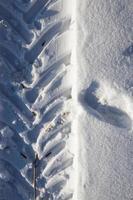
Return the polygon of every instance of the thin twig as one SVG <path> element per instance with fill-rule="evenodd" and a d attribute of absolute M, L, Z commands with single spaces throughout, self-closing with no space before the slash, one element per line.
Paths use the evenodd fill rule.
<path fill-rule="evenodd" d="M 38 156 L 36 153 L 35 158 L 35 159 L 33 163 L 33 180 L 34 194 L 34 200 L 36 200 L 37 196 L 36 182 L 36 172 L 37 164 Z"/>

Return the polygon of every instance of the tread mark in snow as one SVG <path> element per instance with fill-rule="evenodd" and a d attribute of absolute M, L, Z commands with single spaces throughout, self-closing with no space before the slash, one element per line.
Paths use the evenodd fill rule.
<path fill-rule="evenodd" d="M 115 106 L 107 104 L 103 104 L 101 103 L 96 95 L 96 93 L 100 86 L 96 81 L 92 82 L 88 89 L 85 92 L 84 90 L 84 94 L 80 96 L 80 100 L 83 105 L 88 107 L 89 109 L 90 114 L 94 115 L 94 116 L 102 121 L 103 121 L 112 125 L 117 126 L 121 128 L 123 128 L 130 129 L 132 126 L 132 121 L 130 117 L 123 109 L 124 108 L 117 108 L 117 105 Z"/>
<path fill-rule="evenodd" d="M 53 26 L 47 29 L 49 30 L 47 30 L 43 33 L 42 34 L 38 40 L 37 38 L 37 40 L 31 48 L 27 53 L 25 57 L 27 61 L 30 61 L 28 62 L 33 63 L 36 58 L 41 52 L 48 44 L 50 42 L 58 36 L 68 30 L 68 29 L 70 25 L 70 19 L 66 19 L 65 21 L 61 21 L 57 23 L 52 25 Z M 44 43 L 45 40 L 45 45 L 41 45 Z"/>
<path fill-rule="evenodd" d="M 32 35 L 31 33 L 22 21 L 17 19 L 17 16 L 14 15 L 13 12 L 12 12 L 9 10 L 2 4 L 5 4 L 1 2 L 0 5 L 0 16 L 9 23 L 18 34 L 28 43 L 30 43 L 32 39 Z"/>
<path fill-rule="evenodd" d="M 31 7 L 27 12 L 26 14 L 25 12 L 24 19 L 27 23 L 32 23 L 36 17 L 39 12 L 40 12 L 42 8 L 52 3 L 53 2 L 58 1 L 56 0 L 36 0 Z"/>

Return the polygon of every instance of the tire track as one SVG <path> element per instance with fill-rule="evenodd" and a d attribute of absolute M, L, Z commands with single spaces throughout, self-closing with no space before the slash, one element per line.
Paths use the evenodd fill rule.
<path fill-rule="evenodd" d="M 19 114 L 25 121 L 26 122 L 29 124 L 34 121 L 34 116 L 33 114 L 23 102 L 18 96 L 12 94 L 13 91 L 11 86 L 8 86 L 8 88 L 3 85 L 5 84 L 0 83 L 0 92 L 1 96 L 5 96 L 4 97 L 16 110 Z"/>
<path fill-rule="evenodd" d="M 71 20 L 69 19 L 64 20 L 66 21 L 61 21 L 51 25 L 51 27 L 47 28 L 49 29 L 45 31 L 45 32 L 40 35 L 39 39 L 36 40 L 36 41 L 31 48 L 26 54 L 25 57 L 28 62 L 33 63 L 36 58 L 48 44 L 58 36 L 68 30 L 68 29 L 70 25 Z"/>
<path fill-rule="evenodd" d="M 15 30 L 24 40 L 25 41 L 29 44 L 31 42 L 32 38 L 32 34 L 21 20 L 18 20 L 16 16 L 9 10 L 4 6 L 4 3 L 0 2 L 0 12 L 1 10 L 0 14 L 4 20 L 6 20 Z"/>
<path fill-rule="evenodd" d="M 38 96 L 40 88 L 47 86 L 56 75 L 63 70 L 64 70 L 64 65 L 67 66 L 70 64 L 70 58 L 71 54 L 69 53 L 67 54 L 62 56 L 54 62 L 47 67 L 43 73 L 41 73 L 33 88 L 26 91 L 26 94 L 25 94 L 29 102 L 30 101 L 31 103 L 35 102 L 35 101 Z"/>
<path fill-rule="evenodd" d="M 0 3 L 1 16 L 10 24 L 13 31 L 17 32 L 16 39 L 18 37 L 22 39 L 20 56 L 13 40 L 7 45 L 0 43 L 0 50 L 5 61 L 4 64 L 9 63 L 15 71 L 29 73 L 31 83 L 29 84 L 26 78 L 20 78 L 20 82 L 16 82 L 15 78 L 10 76 L 8 82 L 4 83 L 4 79 L 1 80 L 0 85 L 0 113 L 2 113 L 0 120 L 0 125 L 2 131 L 13 132 L 12 138 L 9 138 L 10 154 L 3 150 L 0 150 L 0 159 L 3 160 L 1 165 L 6 167 L 9 174 L 11 174 L 10 169 L 12 169 L 12 172 L 16 177 L 18 173 L 21 180 L 20 179 L 19 185 L 14 177 L 14 183 L 12 188 L 12 175 L 9 176 L 8 184 L 11 196 L 16 191 L 16 200 L 22 199 L 32 199 L 34 195 L 40 198 L 58 199 L 63 200 L 73 198 L 73 192 L 64 188 L 67 186 L 69 179 L 71 166 L 73 165 L 73 154 L 69 150 L 67 145 L 71 131 L 71 107 L 65 105 L 71 105 L 71 84 L 67 82 L 68 73 L 71 67 L 71 50 L 65 49 L 62 54 L 60 51 L 55 51 L 54 60 L 49 59 L 46 63 L 43 62 L 39 65 L 34 63 L 39 59 L 43 61 L 43 52 L 51 48 L 50 44 L 55 44 L 60 36 L 60 43 L 63 42 L 65 37 L 68 37 L 69 30 L 71 23 L 71 16 L 66 16 L 62 17 L 62 13 L 60 19 L 53 22 L 53 19 L 48 23 L 43 31 L 38 32 L 39 37 L 32 37 L 32 33 L 36 34 L 36 29 L 34 24 L 43 7 L 47 12 L 47 9 L 51 4 L 54 8 L 54 3 L 58 0 L 40 0 L 27 3 L 26 11 L 24 12 L 24 5 L 20 8 L 21 3 L 15 3 L 11 1 L 8 3 L 12 6 L 6 7 L 6 3 Z M 20 13 L 20 17 L 16 19 L 17 13 Z M 59 2 L 59 8 L 62 4 L 62 1 Z M 36 73 L 39 75 L 34 79 Z M 7 103 L 8 107 L 5 107 L 5 103 Z M 2 198 L 6 198 L 5 193 Z M 2 134 L 2 140 L 5 140 Z M 2 187 L 2 183 L 0 183 L 0 188 Z M 13 13 L 13 9 L 17 10 Z M 0 169 L 0 173 L 2 173 L 1 167 Z M 4 70 L 6 75 L 7 70 Z M 15 83 L 17 86 L 13 87 Z M 12 52 L 13 45 L 14 47 Z"/>
<path fill-rule="evenodd" d="M 25 199 L 30 200 L 28 199 L 32 197 L 31 195 L 33 190 L 31 186 L 29 186 L 29 185 L 16 169 L 8 162 L 2 159 L 0 159 L 0 172 L 6 175 L 6 179 L 5 180 L 1 180 L 0 186 L 0 190 L 1 188 L 1 187 L 5 190 L 3 191 L 1 190 L 1 197 L 6 199 L 7 200 L 11 198 L 13 198 L 14 199 L 14 192 L 16 192 L 16 198 L 15 198 L 17 200 L 17 197 L 19 200 L 21 196 L 21 199 Z M 2 187 L 2 183 L 2 182 L 6 184 L 4 184 L 5 187 Z M 21 187 L 21 190 L 18 188 Z M 17 179 L 15 178 L 13 177 L 17 177 Z M 6 192 L 8 191 L 9 193 Z"/>
<path fill-rule="evenodd" d="M 22 66 L 20 61 L 16 54 L 13 52 L 12 51 L 8 46 L 4 44 L 4 45 L 0 43 L 0 50 L 1 56 L 3 56 L 11 65 L 16 71 L 21 70 L 22 70 Z"/>
<path fill-rule="evenodd" d="M 32 5 L 24 16 L 24 20 L 29 24 L 33 22 L 36 17 L 39 12 L 40 14 L 41 9 L 46 6 L 47 6 L 52 3 L 58 1 L 56 0 L 37 0 L 33 2 L 33 5 Z"/>

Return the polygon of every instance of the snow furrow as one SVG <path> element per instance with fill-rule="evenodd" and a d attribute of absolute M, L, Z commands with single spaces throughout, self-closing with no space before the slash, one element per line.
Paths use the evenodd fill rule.
<path fill-rule="evenodd" d="M 46 48 L 46 47 L 51 41 L 56 39 L 56 37 L 57 37 L 66 31 L 67 31 L 70 25 L 70 19 L 66 19 L 65 21 L 61 21 L 57 23 L 52 25 L 48 30 L 44 31 L 44 34 L 43 32 L 37 40 L 36 38 L 36 41 L 26 54 L 25 56 L 26 60 L 30 63 L 33 63 L 35 60 L 39 55 L 44 48 Z"/>
<path fill-rule="evenodd" d="M 1 179 L 0 184 L 1 182 L 0 186 L 1 194 L 0 199 L 2 198 L 6 198 L 4 199 L 8 200 L 12 198 L 16 200 L 19 200 L 16 198 L 22 199 L 22 200 L 26 199 L 28 200 L 32 198 L 32 194 L 31 196 L 33 190 L 31 186 L 29 186 L 29 185 L 21 175 L 10 163 L 2 159 L 0 159 L 0 170 L 1 174 L 0 179 Z M 5 183 L 3 188 L 2 186 L 2 182 L 6 182 Z M 2 192 L 2 187 L 3 189 L 3 191 Z M 18 178 L 15 178 L 16 177 Z M 15 195 L 17 196 L 14 196 Z"/>
<path fill-rule="evenodd" d="M 48 68 L 43 71 L 43 74 L 42 72 L 34 85 L 32 89 L 28 89 L 25 94 L 27 99 L 29 99 L 27 100 L 33 103 L 36 99 L 38 96 L 40 88 L 41 89 L 48 85 L 57 74 L 63 70 L 64 70 L 64 66 L 66 66 L 70 64 L 70 58 L 71 54 L 70 53 L 66 53 L 68 54 L 61 56 L 54 62 L 45 68 Z"/>
<path fill-rule="evenodd" d="M 25 21 L 30 24 L 31 23 L 33 22 L 36 17 L 39 12 L 40 14 L 41 9 L 49 4 L 49 3 L 57 1 L 58 0 L 36 0 L 31 7 L 27 12 L 26 14 L 25 12 L 24 19 Z"/>
<path fill-rule="evenodd" d="M 5 59 L 6 57 L 6 59 L 12 66 L 16 71 L 22 70 L 22 65 L 18 57 L 15 53 L 16 52 L 11 51 L 13 50 L 11 49 L 6 45 L 0 43 L 0 49 L 1 57 L 2 55 Z"/>
<path fill-rule="evenodd" d="M 21 19 L 19 21 L 17 18 L 12 12 L 5 7 L 4 3 L 0 2 L 0 11 L 1 9 L 0 15 L 3 19 L 7 21 L 23 39 L 28 43 L 30 43 L 32 39 L 32 34 L 25 25 Z"/>
<path fill-rule="evenodd" d="M 16 110 L 19 113 L 20 117 L 21 117 L 29 124 L 34 121 L 34 116 L 33 114 L 24 103 L 18 96 L 11 94 L 14 92 L 12 87 L 8 85 L 8 86 L 7 88 L 4 84 L 0 83 L 0 95 L 2 95 Z"/>

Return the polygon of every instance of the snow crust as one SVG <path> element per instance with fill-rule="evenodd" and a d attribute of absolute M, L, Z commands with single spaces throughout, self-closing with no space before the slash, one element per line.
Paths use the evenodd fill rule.
<path fill-rule="evenodd" d="M 133 76 L 133 31 L 132 27 L 133 17 L 133 0 L 102 0 L 96 1 L 87 0 L 85 1 L 78 1 L 77 10 L 77 21 L 78 33 L 77 42 L 78 46 L 77 51 L 77 60 L 78 64 L 77 77 L 77 95 L 78 112 L 77 127 L 79 138 L 79 155 L 78 160 L 79 166 L 78 195 L 78 199 L 87 200 L 131 200 L 133 197 L 133 164 L 133 98 L 133 84 L 132 80 Z"/>

